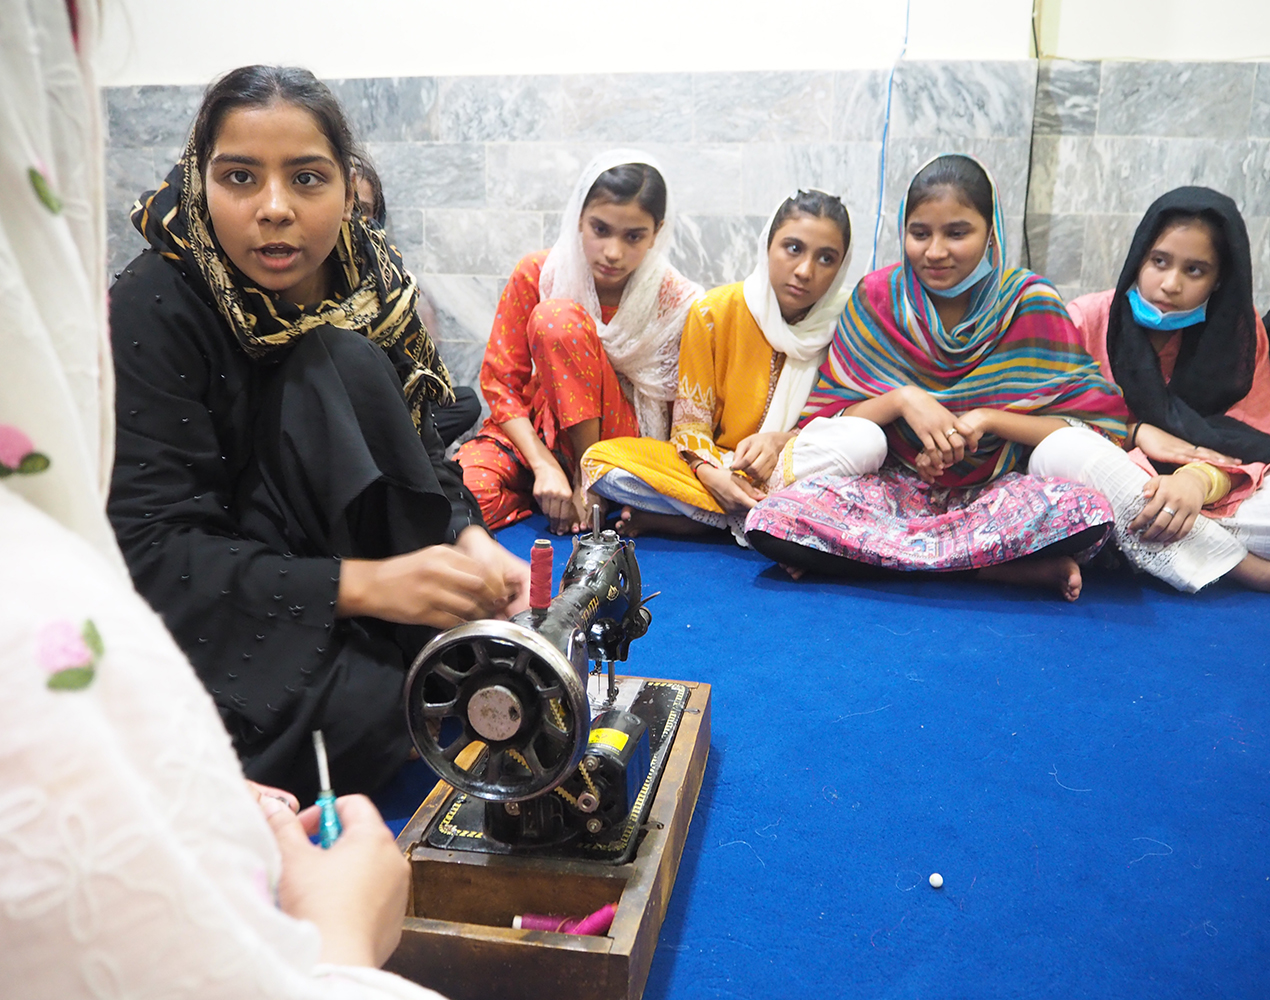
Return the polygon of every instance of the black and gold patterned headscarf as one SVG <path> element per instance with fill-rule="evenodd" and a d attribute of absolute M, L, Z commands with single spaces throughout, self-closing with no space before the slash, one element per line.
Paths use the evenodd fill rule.
<path fill-rule="evenodd" d="M 432 400 L 444 405 L 454 400 L 451 378 L 417 312 L 419 287 L 382 231 L 356 216 L 342 224 L 333 253 L 341 287 L 336 296 L 304 309 L 252 284 L 227 258 L 213 231 L 192 140 L 157 191 L 144 193 L 132 208 L 132 223 L 159 253 L 186 266 L 201 278 L 243 350 L 254 359 L 264 359 L 317 327 L 328 326 L 359 331 L 387 352 L 402 380 L 403 391 L 417 425 L 423 401 Z"/>

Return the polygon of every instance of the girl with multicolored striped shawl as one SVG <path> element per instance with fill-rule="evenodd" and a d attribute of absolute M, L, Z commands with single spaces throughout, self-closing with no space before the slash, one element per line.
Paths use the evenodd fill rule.
<path fill-rule="evenodd" d="M 1100 375 L 1051 284 L 1031 271 L 1005 266 L 1004 220 L 995 184 L 980 163 L 966 156 L 944 155 L 925 165 L 912 182 L 899 212 L 903 262 L 864 276 L 846 306 L 818 382 L 807 403 L 790 463 L 798 482 L 761 502 L 746 519 L 749 542 L 799 575 L 806 569 L 853 574 L 868 566 L 885 570 L 968 571 L 981 578 L 1056 587 L 1068 601 L 1077 599 L 1081 588 L 1080 561 L 1096 552 L 1110 531 L 1113 512 L 1098 492 L 1071 482 L 1028 476 L 1029 462 L 1053 440 L 1089 427 L 1118 442 L 1124 438 L 1126 410 L 1119 390 Z"/>

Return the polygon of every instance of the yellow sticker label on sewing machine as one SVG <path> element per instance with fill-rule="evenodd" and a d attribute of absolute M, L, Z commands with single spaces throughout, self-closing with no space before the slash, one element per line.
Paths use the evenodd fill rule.
<path fill-rule="evenodd" d="M 625 746 L 628 741 L 628 734 L 617 730 L 606 728 L 599 728 L 591 731 L 589 743 L 598 743 L 606 745 L 620 752 Z"/>

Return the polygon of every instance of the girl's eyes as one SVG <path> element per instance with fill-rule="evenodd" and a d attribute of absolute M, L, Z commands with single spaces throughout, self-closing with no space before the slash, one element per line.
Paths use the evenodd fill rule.
<path fill-rule="evenodd" d="M 804 246 L 799 242 L 795 240 L 789 240 L 785 242 L 784 246 L 787 252 L 792 256 L 796 256 L 801 255 L 804 251 Z"/>
<path fill-rule="evenodd" d="M 636 232 L 628 233 L 626 237 L 628 242 L 633 245 L 637 245 L 644 241 L 646 234 L 642 232 Z"/>
<path fill-rule="evenodd" d="M 836 256 L 828 251 L 820 255 L 818 259 L 821 264 L 827 266 L 831 266 L 836 263 Z"/>
<path fill-rule="evenodd" d="M 298 173 L 294 178 L 296 185 L 304 187 L 311 187 L 319 185 L 326 181 L 322 174 L 309 170 L 305 170 Z M 225 178 L 228 183 L 239 186 L 251 184 L 254 180 L 253 175 L 246 169 L 236 168 L 226 173 Z"/>

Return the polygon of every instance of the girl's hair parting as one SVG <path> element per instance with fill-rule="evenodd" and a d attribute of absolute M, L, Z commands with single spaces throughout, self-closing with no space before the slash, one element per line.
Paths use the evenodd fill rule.
<path fill-rule="evenodd" d="M 776 212 L 767 234 L 767 246 L 770 248 L 777 230 L 792 217 L 803 214 L 820 218 L 827 218 L 838 226 L 842 236 L 844 252 L 851 247 L 851 226 L 848 211 L 839 198 L 818 190 L 804 191 L 800 189 L 795 195 L 785 200 Z"/>
<path fill-rule="evenodd" d="M 363 216 L 381 228 L 385 226 L 387 218 L 386 204 L 381 180 L 371 160 L 364 154 L 354 152 L 352 159 L 354 172 L 357 179 L 364 179 L 370 186 L 372 193 L 372 204 L 362 205 L 358 196 L 358 206 Z"/>
<path fill-rule="evenodd" d="M 1218 212 L 1212 209 L 1191 210 L 1180 208 L 1176 208 L 1162 212 L 1157 229 L 1152 235 L 1146 249 L 1147 255 L 1167 230 L 1178 225 L 1198 224 L 1206 230 L 1218 255 L 1219 271 L 1219 278 L 1230 273 L 1232 268 L 1232 252 L 1224 220 Z M 1144 261 L 1139 261 L 1137 265 L 1140 269 Z"/>
<path fill-rule="evenodd" d="M 222 123 L 229 112 L 242 108 L 261 108 L 280 101 L 305 109 L 311 114 L 330 144 L 347 183 L 351 183 L 354 161 L 360 152 L 339 102 L 332 92 L 306 68 L 253 65 L 232 70 L 209 85 L 193 125 L 193 139 L 197 166 L 200 172 L 205 172 Z"/>
<path fill-rule="evenodd" d="M 626 163 L 611 168 L 598 175 L 584 199 L 583 210 L 598 200 L 620 205 L 637 201 L 640 207 L 653 218 L 655 225 L 660 226 L 666 215 L 667 191 L 663 176 L 652 166 L 642 163 Z"/>
<path fill-rule="evenodd" d="M 987 174 L 977 162 L 969 157 L 957 154 L 946 154 L 935 159 L 919 171 L 909 186 L 905 210 L 906 218 L 919 206 L 937 195 L 941 188 L 952 188 L 962 202 L 971 207 L 981 215 L 991 229 L 994 216 L 992 186 Z"/>

